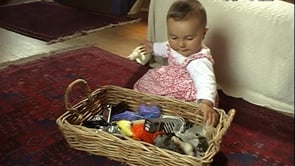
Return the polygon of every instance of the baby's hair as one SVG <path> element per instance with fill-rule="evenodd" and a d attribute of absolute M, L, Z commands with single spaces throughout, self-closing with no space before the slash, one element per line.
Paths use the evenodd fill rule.
<path fill-rule="evenodd" d="M 197 0 L 178 0 L 172 4 L 168 11 L 167 16 L 167 20 L 171 18 L 177 21 L 178 20 L 182 20 L 187 18 L 193 16 L 200 20 L 200 25 L 201 23 L 202 27 L 206 27 L 207 23 L 207 18 L 206 11 L 202 4 Z"/>

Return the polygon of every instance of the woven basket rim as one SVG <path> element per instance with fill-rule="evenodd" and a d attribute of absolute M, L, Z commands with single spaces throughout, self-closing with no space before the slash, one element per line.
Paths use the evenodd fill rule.
<path fill-rule="evenodd" d="M 89 142 L 97 143 L 97 146 L 101 146 L 101 141 L 103 140 L 105 144 L 111 144 L 111 148 L 116 149 L 116 145 L 117 146 L 124 149 L 124 152 L 129 150 L 125 149 L 132 149 L 128 154 L 135 153 L 143 153 L 147 156 L 152 152 L 156 154 L 160 154 L 160 159 L 163 155 L 171 160 L 176 160 L 172 162 L 175 166 L 179 163 L 179 165 L 183 165 L 181 160 L 184 160 L 189 163 L 193 163 L 197 165 L 206 165 L 210 164 L 213 160 L 213 156 L 220 150 L 220 145 L 222 137 L 226 132 L 232 121 L 235 113 L 234 109 L 229 110 L 227 115 L 223 109 L 215 108 L 215 110 L 220 114 L 220 119 L 218 124 L 215 129 L 216 131 L 212 139 L 209 143 L 209 147 L 205 153 L 203 157 L 196 157 L 178 153 L 167 149 L 163 149 L 155 146 L 155 145 L 133 139 L 122 135 L 122 136 L 115 135 L 104 131 L 99 131 L 85 127 L 80 124 L 72 124 L 68 120 L 69 116 L 73 116 L 73 111 L 66 108 L 67 111 L 57 118 L 56 122 L 60 131 L 64 136 L 69 145 L 73 148 L 79 150 L 87 151 L 89 153 L 97 155 L 102 155 L 112 159 L 132 165 L 133 161 L 130 161 L 126 158 L 121 158 L 107 154 L 107 148 L 103 149 L 103 153 L 98 150 L 92 150 L 93 145 Z M 131 95 L 130 99 L 131 98 L 137 98 L 142 96 L 147 97 L 147 100 L 157 101 L 161 100 L 165 101 L 169 104 L 173 103 L 173 104 L 189 106 L 190 107 L 197 108 L 194 104 L 163 96 L 153 95 L 149 95 L 135 91 L 131 89 L 121 87 L 114 85 L 102 85 L 88 95 L 94 98 L 100 95 L 104 96 L 107 93 L 112 93 L 109 96 L 127 93 Z M 73 106 L 73 108 L 80 107 L 90 100 L 89 98 L 82 100 L 78 103 Z M 114 96 L 115 99 L 118 96 Z M 128 96 L 126 100 L 128 102 Z M 124 145 L 124 147 L 120 146 Z M 128 148 L 126 147 L 131 146 Z"/>

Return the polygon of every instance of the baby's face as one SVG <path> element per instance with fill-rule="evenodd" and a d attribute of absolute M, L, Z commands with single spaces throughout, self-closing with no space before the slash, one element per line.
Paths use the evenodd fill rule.
<path fill-rule="evenodd" d="M 193 17 L 189 17 L 189 18 L 182 20 L 175 20 L 171 18 L 170 17 L 167 21 L 168 41 L 172 49 L 184 56 L 187 57 L 191 55 L 200 51 L 202 41 L 207 31 L 207 29 L 203 27 L 201 27 L 199 21 Z"/>

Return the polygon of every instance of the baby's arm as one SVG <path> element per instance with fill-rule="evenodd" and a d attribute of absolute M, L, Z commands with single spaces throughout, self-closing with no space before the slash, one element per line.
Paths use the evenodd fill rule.
<path fill-rule="evenodd" d="M 165 57 L 167 53 L 167 42 L 158 42 L 154 43 L 150 41 L 146 40 L 144 42 L 140 43 L 140 45 L 133 50 L 133 52 L 127 57 L 131 60 L 134 60 L 143 65 L 147 64 L 150 60 L 153 54 L 155 56 L 160 56 Z"/>
<path fill-rule="evenodd" d="M 144 42 L 140 43 L 140 48 L 141 52 L 145 53 L 146 54 L 150 54 L 156 56 L 167 57 L 168 42 L 167 41 L 163 42 L 153 42 L 146 40 Z"/>
<path fill-rule="evenodd" d="M 193 79 L 194 85 L 195 86 L 197 90 L 197 94 L 196 98 L 198 99 L 197 104 L 198 104 L 198 108 L 197 113 L 201 113 L 202 112 L 204 116 L 204 122 L 205 122 L 210 125 L 215 125 L 218 119 L 218 114 L 214 110 L 213 108 L 215 103 L 215 99 L 217 94 L 216 87 L 216 81 L 212 63 L 206 58 L 203 58 L 192 61 L 187 67 L 188 71 Z"/>
<path fill-rule="evenodd" d="M 157 42 L 153 43 L 152 55 L 156 56 L 160 56 L 166 58 L 168 54 L 167 55 L 168 47 L 168 42 L 166 41 L 164 42 Z"/>

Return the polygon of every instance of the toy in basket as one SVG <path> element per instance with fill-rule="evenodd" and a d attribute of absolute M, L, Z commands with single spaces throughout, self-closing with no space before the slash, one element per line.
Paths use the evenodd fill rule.
<path fill-rule="evenodd" d="M 200 145 L 203 139 L 198 139 L 198 144 L 186 140 L 192 131 L 199 131 L 207 127 L 202 123 L 202 116 L 194 114 L 197 106 L 192 103 L 186 102 L 162 96 L 144 94 L 130 89 L 109 85 L 102 86 L 91 92 L 86 80 L 79 79 L 72 82 L 67 88 L 65 94 L 65 102 L 66 112 L 55 121 L 70 147 L 79 150 L 85 151 L 91 154 L 108 157 L 109 159 L 114 160 L 130 165 L 139 166 L 137 165 L 152 166 L 156 165 L 179 166 L 187 165 L 198 166 L 209 165 L 213 161 L 213 157 L 219 150 L 222 137 L 226 132 L 232 121 L 235 113 L 234 109 L 229 110 L 227 114 L 223 109 L 215 109 L 219 114 L 219 121 L 216 126 L 211 128 L 209 136 L 205 136 L 206 140 L 206 147 L 203 152 L 197 155 L 195 149 L 191 149 L 187 150 L 187 144 L 191 148 Z M 86 92 L 86 96 L 76 104 L 72 106 L 69 101 L 69 96 L 74 87 L 80 87 Z M 170 147 L 166 147 L 160 143 L 163 136 L 170 138 L 169 140 L 173 145 L 182 144 L 183 146 L 177 151 Z M 158 106 L 159 110 L 154 108 L 151 113 L 146 113 L 138 112 L 140 106 Z M 110 118 L 111 114 L 118 114 L 123 113 L 119 119 Z M 119 105 L 125 111 L 111 112 Z M 141 135 L 138 134 L 138 127 L 135 131 L 135 126 L 141 126 Z M 132 117 L 132 119 L 122 120 L 122 117 Z M 114 109 L 110 109 L 113 105 Z"/>

